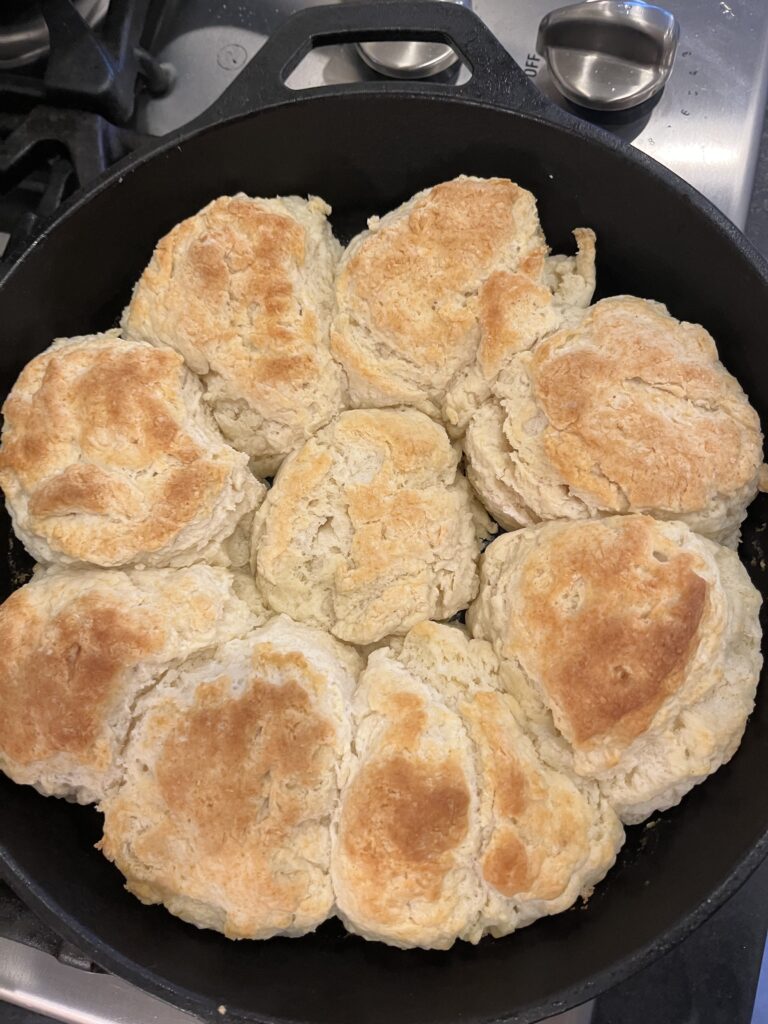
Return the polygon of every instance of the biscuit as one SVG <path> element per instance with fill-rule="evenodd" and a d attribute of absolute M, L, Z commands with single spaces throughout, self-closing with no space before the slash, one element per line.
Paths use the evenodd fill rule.
<path fill-rule="evenodd" d="M 0 481 L 16 534 L 38 562 L 76 565 L 87 563 L 103 566 L 182 566 L 205 560 L 237 565 L 249 560 L 243 533 L 266 489 L 249 471 L 247 457 L 226 444 L 202 404 L 202 388 L 176 352 L 122 339 L 111 333 L 59 340 L 25 367 L 3 405 L 4 423 L 0 453 Z"/>
<path fill-rule="evenodd" d="M 331 349 L 346 370 L 352 407 L 412 406 L 443 422 L 452 436 L 461 436 L 473 411 L 489 393 L 490 384 L 509 358 L 567 321 L 571 312 L 588 304 L 594 289 L 594 234 L 585 228 L 575 231 L 579 252 L 576 257 L 548 257 L 548 249 L 539 222 L 534 195 L 505 178 L 482 179 L 463 176 L 423 191 L 383 218 L 371 218 L 368 229 L 350 243 L 339 266 L 336 283 L 337 311 L 331 333 Z"/>
<path fill-rule="evenodd" d="M 503 936 L 543 915 L 565 910 L 609 871 L 624 836 L 619 822 L 592 782 L 582 785 L 544 765 L 520 724 L 521 715 L 513 697 L 498 690 L 498 663 L 489 643 L 468 639 L 461 629 L 423 621 L 408 633 L 398 654 L 385 648 L 372 654 L 354 700 L 356 758 L 335 820 L 332 871 L 338 911 L 348 930 L 401 947 L 449 948 L 457 937 L 476 942 L 486 933 Z"/>
<path fill-rule="evenodd" d="M 221 931 L 230 938 L 266 938 L 277 934 L 298 936 L 314 929 L 333 912 L 333 896 L 330 879 L 330 821 L 350 760 L 351 729 L 348 708 L 360 664 L 356 653 L 324 633 L 279 616 L 242 639 L 232 641 L 171 671 L 143 703 L 125 755 L 125 774 L 120 786 L 102 805 L 105 816 L 102 850 L 126 876 L 128 889 L 146 903 L 163 903 L 170 911 L 197 926 Z"/>
<path fill-rule="evenodd" d="M 489 546 L 481 561 L 481 591 L 466 618 L 474 635 L 491 641 L 501 661 L 501 674 L 506 688 L 518 698 L 541 753 L 551 763 L 584 778 L 593 779 L 625 823 L 634 823 L 678 803 L 682 796 L 728 760 L 737 749 L 752 707 L 761 667 L 759 614 L 760 598 L 735 552 L 693 533 L 686 525 L 634 514 L 576 523 L 548 523 L 504 535 Z"/>
<path fill-rule="evenodd" d="M 162 238 L 138 283 L 121 321 L 127 336 L 168 345 L 180 352 L 191 369 L 202 376 L 213 415 L 228 442 L 250 456 L 257 475 L 272 475 L 286 454 L 300 445 L 343 407 L 345 380 L 329 351 L 329 324 L 333 300 L 333 276 L 341 250 L 326 219 L 331 209 L 318 197 L 250 198 L 242 194 L 218 198 Z"/>
<path fill-rule="evenodd" d="M 366 646 L 391 633 L 400 635 L 423 618 L 448 618 L 467 605 L 477 591 L 476 558 L 490 524 L 457 468 L 459 454 L 440 425 L 415 410 L 362 410 L 345 412 L 285 461 L 254 523 L 252 556 L 257 582 L 269 607 L 304 622 L 324 628 L 343 640 Z"/>
<path fill-rule="evenodd" d="M 177 661 L 247 632 L 258 620 L 245 582 L 225 569 L 199 565 L 183 569 L 113 570 L 58 568 L 37 572 L 33 580 L 13 593 L 0 607 L 0 643 L 3 653 L 0 671 L 0 769 L 17 783 L 33 785 L 39 792 L 85 803 L 99 801 L 119 777 L 121 753 L 130 727 L 137 697 L 153 686 Z"/>
<path fill-rule="evenodd" d="M 511 529 L 550 519 L 576 519 L 609 514 L 638 512 L 685 522 L 696 531 L 722 543 L 735 545 L 746 508 L 756 493 L 762 457 L 762 437 L 758 418 L 738 383 L 719 362 L 714 342 L 702 326 L 676 321 L 661 304 L 622 295 L 596 303 L 577 325 L 562 329 L 527 352 L 515 355 L 493 386 L 494 396 L 474 415 L 465 438 L 468 477 L 496 521 Z"/>

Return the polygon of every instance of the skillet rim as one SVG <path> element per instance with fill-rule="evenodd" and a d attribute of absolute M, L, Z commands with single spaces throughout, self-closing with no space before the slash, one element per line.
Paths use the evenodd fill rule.
<path fill-rule="evenodd" d="M 535 122 L 548 129 L 578 135 L 587 144 L 613 153 L 621 160 L 633 164 L 694 207 L 710 222 L 727 245 L 735 247 L 754 269 L 763 286 L 768 288 L 768 262 L 745 235 L 703 195 L 663 165 L 599 128 L 558 112 L 512 110 L 501 102 L 482 99 L 449 86 L 443 94 L 425 91 L 406 84 L 392 88 L 392 84 L 368 83 L 359 87 L 339 85 L 321 87 L 268 102 L 256 109 L 209 123 L 187 125 L 152 147 L 129 155 L 111 168 L 90 188 L 73 196 L 44 227 L 32 243 L 0 277 L 0 289 L 11 287 L 16 273 L 60 225 L 72 219 L 91 199 L 120 184 L 126 176 L 206 133 L 257 117 L 262 113 L 297 104 L 308 105 L 329 98 L 336 100 L 355 95 L 375 102 L 378 98 L 417 99 L 447 104 L 493 110 L 518 119 Z M 709 897 L 662 934 L 614 964 L 549 996 L 546 1002 L 530 1004 L 510 1016 L 475 1018 L 483 1024 L 503 1024 L 508 1021 L 526 1024 L 541 1019 L 541 1013 L 560 1013 L 589 999 L 631 976 L 676 946 L 729 899 L 768 855 L 768 821 L 760 836 Z M 149 992 L 192 1012 L 207 1014 L 216 1019 L 216 1008 L 211 1001 L 190 989 L 166 980 L 163 976 L 120 953 L 61 908 L 6 852 L 0 839 L 0 876 L 46 920 L 90 955 L 94 961 Z M 230 1019 L 273 1024 L 287 1024 L 290 1019 L 234 1010 L 229 1012 Z"/>

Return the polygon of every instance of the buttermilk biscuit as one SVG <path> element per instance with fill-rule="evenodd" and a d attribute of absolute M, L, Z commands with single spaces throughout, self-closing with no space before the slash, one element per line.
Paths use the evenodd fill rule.
<path fill-rule="evenodd" d="M 481 563 L 481 590 L 467 617 L 474 634 L 492 642 L 500 658 L 503 684 L 519 699 L 542 755 L 555 765 L 594 780 L 625 822 L 639 822 L 656 810 L 676 805 L 685 793 L 728 760 L 738 747 L 753 701 L 761 667 L 759 614 L 760 598 L 735 552 L 692 533 L 686 525 L 635 515 L 578 523 L 547 523 L 502 536 L 489 547 Z"/>
<path fill-rule="evenodd" d="M 343 407 L 344 376 L 330 355 L 328 333 L 333 297 L 333 277 L 341 249 L 326 218 L 331 209 L 318 197 L 250 198 L 242 194 L 217 199 L 162 238 L 137 285 L 121 322 L 128 336 L 169 345 L 182 354 L 190 368 L 203 377 L 215 419 L 228 441 L 251 456 L 255 473 L 271 476 L 287 453 L 299 446 Z"/>
<path fill-rule="evenodd" d="M 488 396 L 490 384 L 509 357 L 561 325 L 573 310 L 588 305 L 594 289 L 594 233 L 582 228 L 575 232 L 579 251 L 577 257 L 548 257 L 548 249 L 539 222 L 534 195 L 508 180 L 461 177 L 425 190 L 383 218 L 371 218 L 368 229 L 351 242 L 342 259 L 336 281 L 337 312 L 332 329 L 331 348 L 346 370 L 353 407 L 413 406 L 444 423 L 453 436 L 461 436 L 473 411 Z"/>
<path fill-rule="evenodd" d="M 401 947 L 449 948 L 457 937 L 475 938 L 483 893 L 476 865 L 481 843 L 478 790 L 473 747 L 458 715 L 441 702 L 432 688 L 383 648 L 371 654 L 353 701 L 356 756 L 349 783 L 342 792 L 340 811 L 336 819 L 332 870 L 337 912 L 349 931 Z"/>
<path fill-rule="evenodd" d="M 103 852 L 126 876 L 128 889 L 146 903 L 163 903 L 171 912 L 200 927 L 216 929 L 231 938 L 266 938 L 277 934 L 298 936 L 316 928 L 333 910 L 330 876 L 330 820 L 349 767 L 351 734 L 348 706 L 360 664 L 357 654 L 326 634 L 280 616 L 241 640 L 234 640 L 171 671 L 143 703 L 125 755 L 125 775 L 119 788 L 101 805 L 105 814 Z"/>
<path fill-rule="evenodd" d="M 390 633 L 401 634 L 423 618 L 447 618 L 466 606 L 476 592 L 479 539 L 490 524 L 457 469 L 459 454 L 441 427 L 416 410 L 362 410 L 345 412 L 285 461 L 254 524 L 252 555 L 257 582 L 269 606 L 302 621 L 325 628 L 344 640 L 363 645 L 373 643 Z"/>
<path fill-rule="evenodd" d="M 620 823 L 592 783 L 581 785 L 544 764 L 520 724 L 521 715 L 514 698 L 498 690 L 498 663 L 489 643 L 468 639 L 459 628 L 424 622 L 410 630 L 399 653 L 384 648 L 371 656 L 354 700 L 356 759 L 335 822 L 332 870 L 338 911 L 348 929 L 400 947 L 448 948 L 457 937 L 476 942 L 486 933 L 502 936 L 544 915 L 563 911 L 607 873 L 624 838 Z"/>
<path fill-rule="evenodd" d="M 0 769 L 18 783 L 31 784 L 40 792 L 86 803 L 100 800 L 119 777 L 119 759 L 130 725 L 137 696 L 150 688 L 178 660 L 247 632 L 257 621 L 246 581 L 223 569 L 200 565 L 182 569 L 117 571 L 53 568 L 36 574 L 32 581 L 13 593 L 0 608 Z"/>
<path fill-rule="evenodd" d="M 202 388 L 176 352 L 125 340 L 112 333 L 59 340 L 25 367 L 3 406 L 4 423 L 0 453 L 0 480 L 16 534 L 38 562 L 70 564 L 180 566 L 204 560 L 241 565 L 249 559 L 243 533 L 266 490 L 249 470 L 247 457 L 226 444 L 202 405 Z"/>
<path fill-rule="evenodd" d="M 700 326 L 677 321 L 658 303 L 625 296 L 603 300 L 588 310 L 578 325 L 564 328 L 529 351 L 515 356 L 493 386 L 494 396 L 474 415 L 465 439 L 469 478 L 491 514 L 508 529 L 550 519 L 574 519 L 614 513 L 646 512 L 662 519 L 680 520 L 711 539 L 735 545 L 746 507 L 756 494 L 763 444 L 758 418 L 739 385 L 719 362 L 713 338 Z"/>

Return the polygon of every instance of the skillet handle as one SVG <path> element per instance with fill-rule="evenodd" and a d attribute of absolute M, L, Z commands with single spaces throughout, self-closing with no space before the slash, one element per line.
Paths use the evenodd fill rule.
<path fill-rule="evenodd" d="M 369 41 L 409 39 L 450 44 L 462 57 L 472 72 L 471 80 L 461 85 L 411 80 L 385 80 L 317 87 L 312 94 L 409 93 L 415 96 L 452 95 L 521 112 L 559 120 L 562 112 L 536 89 L 498 40 L 477 16 L 463 5 L 442 0 L 375 0 L 371 2 L 339 3 L 303 9 L 290 16 L 272 35 L 229 87 L 192 125 L 196 128 L 238 117 L 266 107 L 289 102 L 302 94 L 285 86 L 286 79 L 308 53 L 318 46 Z"/>

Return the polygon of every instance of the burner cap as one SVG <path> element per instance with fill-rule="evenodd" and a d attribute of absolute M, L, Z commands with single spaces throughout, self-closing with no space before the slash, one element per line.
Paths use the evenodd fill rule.
<path fill-rule="evenodd" d="M 48 29 L 39 4 L 10 0 L 0 16 L 0 70 L 12 69 L 30 64 L 48 53 L 49 45 Z M 74 6 L 83 19 L 93 27 L 102 20 L 109 6 L 110 0 L 73 0 Z"/>

